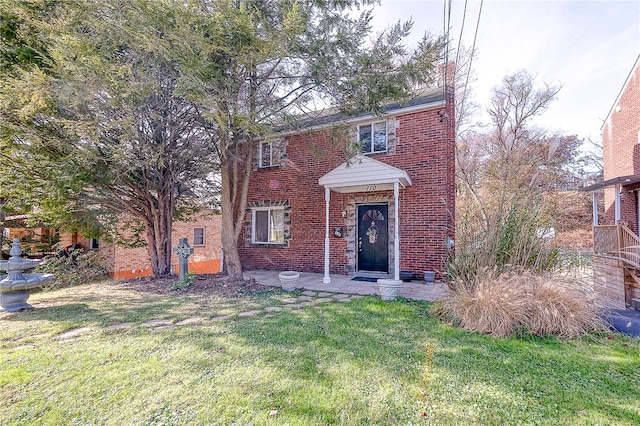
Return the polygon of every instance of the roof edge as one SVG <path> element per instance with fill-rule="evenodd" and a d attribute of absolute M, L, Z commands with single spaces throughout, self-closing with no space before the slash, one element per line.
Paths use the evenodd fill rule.
<path fill-rule="evenodd" d="M 360 122 L 364 122 L 381 118 L 397 115 L 403 115 L 436 108 L 441 107 L 446 105 L 446 94 L 444 91 L 426 96 L 422 96 L 412 99 L 405 107 L 398 103 L 391 103 L 384 107 L 381 116 L 377 116 L 371 113 L 366 113 L 349 117 L 344 117 L 339 113 L 318 117 L 317 121 L 324 121 L 317 124 L 306 125 L 303 121 L 301 126 L 296 128 L 284 129 L 275 133 L 280 136 L 287 136 L 315 131 L 328 128 Z M 307 120 L 313 124 L 314 119 Z"/>
<path fill-rule="evenodd" d="M 629 185 L 634 184 L 640 182 L 640 175 L 628 175 L 626 176 L 621 176 L 617 177 L 585 187 L 579 188 L 578 187 L 578 191 L 585 192 L 593 192 L 609 187 L 619 184 L 623 185 Z"/>
<path fill-rule="evenodd" d="M 640 55 L 638 55 L 625 80 L 619 92 L 610 108 L 608 113 L 604 120 L 602 126 L 601 124 L 600 130 L 602 131 L 606 125 L 613 111 L 621 98 L 624 91 L 628 85 L 630 80 L 636 69 L 640 64 Z"/>

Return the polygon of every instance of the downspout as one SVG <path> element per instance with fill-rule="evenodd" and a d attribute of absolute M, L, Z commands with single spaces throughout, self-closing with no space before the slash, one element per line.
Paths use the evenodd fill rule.
<path fill-rule="evenodd" d="M 621 219 L 621 215 L 620 208 L 621 201 L 620 198 L 621 186 L 620 184 L 616 184 L 615 187 L 615 221 L 616 225 Z"/>

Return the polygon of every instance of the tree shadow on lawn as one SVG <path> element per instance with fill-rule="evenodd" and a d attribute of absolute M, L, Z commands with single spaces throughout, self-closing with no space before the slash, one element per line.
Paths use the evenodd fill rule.
<path fill-rule="evenodd" d="M 405 410 L 421 403 L 427 411 L 440 410 L 430 420 L 439 419 L 443 422 L 472 422 L 487 423 L 556 421 L 563 424 L 598 422 L 612 420 L 630 424 L 640 423 L 640 404 L 637 399 L 640 389 L 637 373 L 640 367 L 637 356 L 638 344 L 634 349 L 619 345 L 615 347 L 588 339 L 568 341 L 539 337 L 499 339 L 454 329 L 426 316 L 428 304 L 404 302 L 385 303 L 371 297 L 344 304 L 336 304 L 299 313 L 237 321 L 232 330 L 232 335 L 248 347 L 257 348 L 257 357 L 272 369 L 277 369 L 279 377 L 292 379 L 322 389 L 329 383 L 339 383 L 343 374 L 354 374 L 354 380 L 366 379 L 370 387 L 404 384 L 391 390 L 414 402 L 403 406 Z M 356 397 L 366 398 L 361 389 L 351 389 L 346 381 L 340 385 L 340 392 L 350 392 Z M 428 360 L 424 350 L 428 344 L 436 348 L 433 360 Z M 370 401 L 363 401 L 361 409 L 371 409 Z M 415 419 L 412 412 L 407 418 L 399 417 L 395 421 Z M 417 397 L 415 391 L 424 390 L 425 397 Z"/>
<path fill-rule="evenodd" d="M 145 292 L 144 288 L 132 290 L 116 286 L 112 287 L 101 285 L 89 285 L 48 292 L 39 292 L 29 299 L 33 309 L 0 315 L 0 322 L 43 321 L 65 322 L 68 327 L 84 327 L 88 326 L 101 327 L 128 322 L 140 323 L 155 319 L 167 319 L 178 321 L 194 316 L 213 316 L 234 313 L 241 309 L 251 309 L 269 303 L 269 299 L 278 296 L 271 292 L 243 298 L 222 297 L 214 293 L 207 295 L 186 295 L 178 293 L 167 293 L 157 294 Z"/>
<path fill-rule="evenodd" d="M 242 388 L 234 404 L 238 412 L 253 404 L 264 404 L 263 411 L 272 406 L 279 410 L 278 419 L 299 424 L 328 424 L 345 422 L 341 416 L 346 415 L 351 424 L 385 424 L 398 422 L 405 423 L 419 419 L 416 396 L 421 385 L 420 371 L 424 360 L 424 338 L 419 328 L 409 323 L 420 318 L 426 312 L 427 304 L 408 309 L 399 303 L 392 307 L 372 297 L 355 301 L 310 307 L 294 312 L 283 312 L 273 315 L 238 319 L 230 322 L 224 340 L 218 335 L 199 341 L 205 344 L 199 350 L 211 351 L 211 341 L 222 342 L 220 362 L 224 364 L 246 364 L 234 372 L 234 383 Z M 210 368 L 210 359 L 193 359 L 194 365 L 203 370 Z M 397 315 L 404 316 L 409 321 L 403 322 Z"/>
<path fill-rule="evenodd" d="M 65 344 L 80 359 L 91 358 L 96 365 L 111 365 L 110 351 L 123 352 L 141 376 L 142 390 L 148 396 L 161 395 L 158 406 L 151 403 L 142 417 L 162 407 L 180 412 L 187 408 L 206 413 L 215 413 L 218 424 L 242 421 L 267 424 L 269 411 L 278 409 L 277 422 L 297 424 L 404 424 L 422 422 L 421 413 L 427 413 L 429 424 L 499 424 L 546 423 L 569 424 L 640 423 L 638 342 L 622 338 L 601 342 L 586 339 L 566 341 L 550 338 L 498 339 L 455 329 L 428 316 L 429 303 L 401 300 L 389 303 L 371 296 L 345 303 L 333 302 L 299 310 L 230 319 L 160 331 L 139 328 L 130 333 L 94 333 L 88 350 L 81 341 Z M 89 325 L 104 326 L 119 322 L 142 321 L 173 316 L 186 300 L 161 298 L 122 303 L 89 301 L 24 311 L 10 317 L 10 322 L 49 321 L 61 331 Z M 110 391 L 112 385 L 108 382 L 93 383 L 90 393 Z M 152 373 L 134 352 L 144 347 L 143 361 L 153 357 L 155 367 Z M 130 374 L 126 366 L 114 365 L 114 371 Z M 427 355 L 426 347 L 434 348 L 433 358 Z M 16 332 L 18 340 L 30 338 Z M 178 400 L 167 395 L 181 395 Z"/>
<path fill-rule="evenodd" d="M 5 315 L 0 321 L 6 323 L 12 322 L 16 323 L 38 321 L 46 321 L 59 324 L 66 329 L 80 327 L 103 327 L 119 323 L 130 322 L 142 322 L 154 319 L 171 317 L 177 311 L 181 311 L 185 303 L 184 300 L 161 299 L 153 301 L 130 300 L 125 305 L 107 301 L 96 301 L 78 302 L 70 296 L 66 301 L 57 300 L 63 303 L 50 306 L 38 306 L 34 303 L 34 308 Z"/>

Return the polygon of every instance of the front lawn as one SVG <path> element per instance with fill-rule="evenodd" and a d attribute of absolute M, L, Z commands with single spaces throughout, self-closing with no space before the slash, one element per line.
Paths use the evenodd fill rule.
<path fill-rule="evenodd" d="M 0 316 L 0 423 L 11 425 L 37 424 L 172 425 L 273 425 L 476 424 L 603 424 L 640 425 L 640 341 L 615 334 L 567 341 L 551 338 L 499 339 L 457 330 L 428 316 L 429 303 L 408 301 L 382 302 L 377 296 L 342 302 L 309 303 L 300 309 L 287 308 L 283 300 L 293 296 L 274 289 L 240 297 L 211 294 L 155 294 L 102 284 L 35 294 L 29 300 L 37 309 Z M 182 326 L 142 325 L 156 318 L 174 323 L 191 318 Z M 267 307 L 283 308 L 244 317 L 236 314 Z"/>

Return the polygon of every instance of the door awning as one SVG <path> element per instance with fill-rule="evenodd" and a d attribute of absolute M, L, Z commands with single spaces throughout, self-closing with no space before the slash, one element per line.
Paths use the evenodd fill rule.
<path fill-rule="evenodd" d="M 319 185 L 339 193 L 362 192 L 366 192 L 386 190 L 393 190 L 396 182 L 403 188 L 411 186 L 411 180 L 406 171 L 389 165 L 361 154 L 359 154 L 350 160 L 342 164 L 326 174 L 319 179 Z"/>
<path fill-rule="evenodd" d="M 622 186 L 631 185 L 640 182 L 640 175 L 629 175 L 627 176 L 616 177 L 596 184 L 585 187 L 579 188 L 579 191 L 590 192 L 597 191 L 601 189 L 614 186 L 618 184 Z"/>

